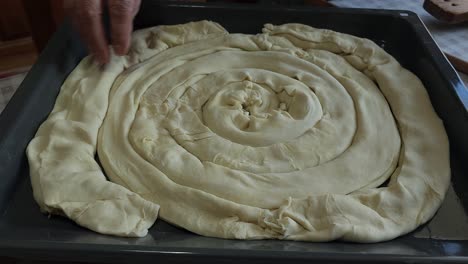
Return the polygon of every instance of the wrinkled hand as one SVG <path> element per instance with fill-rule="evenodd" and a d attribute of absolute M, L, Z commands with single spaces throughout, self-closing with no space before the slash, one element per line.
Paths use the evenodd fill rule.
<path fill-rule="evenodd" d="M 103 64 L 109 62 L 109 53 L 108 44 L 104 31 L 102 19 L 103 10 L 106 1 L 109 10 L 111 34 L 111 44 L 114 50 L 117 55 L 123 55 L 127 54 L 130 44 L 130 37 L 133 27 L 133 20 L 139 9 L 141 0 L 66 0 L 65 5 L 66 12 L 71 16 L 73 23 L 78 30 L 81 36 L 87 45 L 89 50 L 94 56 L 98 63 Z"/>

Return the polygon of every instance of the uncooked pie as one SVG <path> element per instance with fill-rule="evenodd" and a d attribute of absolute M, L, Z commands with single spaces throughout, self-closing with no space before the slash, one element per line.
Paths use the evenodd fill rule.
<path fill-rule="evenodd" d="M 144 236 L 158 216 L 171 223 L 201 235 L 237 239 L 280 239 L 314 241 L 344 240 L 362 242 L 374 242 L 391 239 L 411 231 L 431 218 L 441 204 L 450 181 L 448 142 L 442 122 L 437 116 L 421 81 L 372 41 L 341 33 L 300 24 L 266 25 L 258 35 L 230 34 L 217 23 L 202 21 L 180 25 L 160 26 L 134 32 L 130 54 L 123 57 L 112 56 L 111 62 L 102 70 L 87 56 L 65 80 L 52 112 L 28 147 L 31 177 L 35 198 L 43 211 L 64 215 L 83 226 L 101 233 L 123 236 Z M 95 159 L 96 152 L 101 165 Z"/>

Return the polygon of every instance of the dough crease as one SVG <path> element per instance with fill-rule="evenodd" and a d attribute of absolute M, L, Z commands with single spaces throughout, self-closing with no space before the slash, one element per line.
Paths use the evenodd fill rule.
<path fill-rule="evenodd" d="M 442 123 L 435 112 L 422 82 L 372 41 L 345 34 L 298 24 L 266 25 L 258 35 L 231 34 L 218 24 L 207 20 L 178 25 L 152 27 L 134 32 L 129 55 L 122 57 L 112 55 L 111 62 L 101 70 L 89 57 L 84 58 L 63 84 L 52 112 L 40 127 L 27 149 L 34 197 L 43 212 L 64 215 L 82 226 L 103 234 L 132 237 L 145 236 L 158 217 L 200 235 L 238 239 L 280 239 L 310 241 L 342 240 L 360 242 L 376 242 L 392 239 L 412 231 L 432 217 L 442 202 L 450 181 L 448 140 Z M 379 185 L 390 179 L 386 186 Z"/>

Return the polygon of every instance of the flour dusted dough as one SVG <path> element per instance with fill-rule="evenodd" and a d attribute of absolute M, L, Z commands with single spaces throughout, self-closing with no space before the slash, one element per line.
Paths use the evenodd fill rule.
<path fill-rule="evenodd" d="M 159 214 L 161 218 L 201 235 L 241 239 L 281 239 L 315 241 L 341 240 L 364 242 L 374 242 L 391 239 L 411 231 L 431 218 L 443 200 L 450 178 L 448 143 L 442 123 L 437 116 L 419 79 L 399 65 L 397 61 L 371 41 L 344 34 L 298 24 L 266 25 L 261 35 L 229 34 L 217 23 L 202 21 L 182 25 L 153 27 L 134 32 L 131 52 L 125 57 L 112 56 L 110 64 L 100 70 L 88 56 L 77 67 L 64 83 L 52 113 L 42 125 L 27 150 L 35 199 L 43 211 L 66 216 L 83 226 L 101 233 L 125 236 L 144 236 Z M 103 168 L 110 182 L 104 175 L 95 159 L 96 149 Z M 387 187 L 377 187 L 390 177 Z"/>

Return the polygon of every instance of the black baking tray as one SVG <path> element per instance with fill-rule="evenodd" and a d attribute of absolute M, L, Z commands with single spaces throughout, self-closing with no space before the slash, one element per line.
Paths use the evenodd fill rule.
<path fill-rule="evenodd" d="M 51 110 L 63 81 L 85 54 L 84 47 L 75 33 L 67 23 L 55 34 L 0 117 L 0 255 L 17 258 L 49 260 L 103 262 L 194 262 L 231 263 L 242 261 L 251 263 L 302 262 L 380 262 L 437 263 L 441 262 L 468 263 L 468 125 L 468 91 L 435 43 L 418 17 L 413 13 L 406 11 L 390 11 L 355 9 L 320 9 L 308 7 L 207 4 L 163 4 L 156 2 L 144 1 L 134 27 L 139 28 L 163 24 L 175 24 L 205 19 L 218 22 L 231 32 L 248 33 L 259 33 L 264 23 L 280 24 L 290 22 L 302 23 L 321 28 L 326 28 L 371 39 L 381 46 L 421 79 L 427 88 L 436 111 L 443 120 L 450 139 L 452 175 L 452 184 L 442 207 L 431 221 L 408 235 L 386 242 L 371 244 L 362 244 L 342 242 L 316 243 L 285 241 L 240 241 L 202 237 L 158 220 L 145 238 L 123 238 L 101 235 L 78 226 L 68 219 L 56 216 L 48 217 L 40 213 L 39 208 L 33 200 L 25 149 L 38 127 Z"/>

